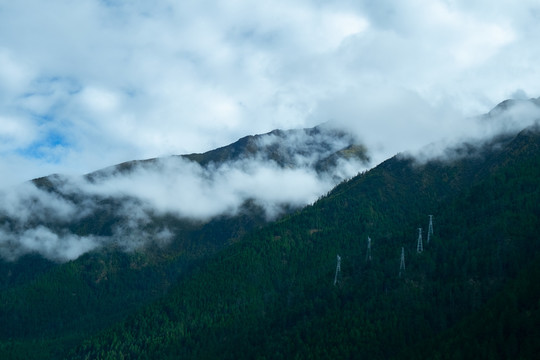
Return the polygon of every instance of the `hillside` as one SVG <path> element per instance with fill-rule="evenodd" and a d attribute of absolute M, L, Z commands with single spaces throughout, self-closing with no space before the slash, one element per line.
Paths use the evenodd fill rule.
<path fill-rule="evenodd" d="M 241 211 L 197 218 L 180 217 L 174 193 L 163 192 L 172 201 L 161 204 L 129 192 L 130 182 L 108 183 L 110 179 L 146 179 L 141 184 L 155 190 L 156 176 L 145 178 L 149 169 L 181 170 L 179 178 L 185 179 L 183 168 L 159 159 L 127 163 L 88 175 L 81 183 L 87 187 L 72 187 L 72 180 L 58 175 L 40 179 L 23 204 L 46 213 L 27 212 L 24 219 L 3 217 L 2 230 L 28 226 L 33 235 L 23 231 L 21 241 L 36 246 L 37 230 L 57 235 L 55 244 L 75 246 L 98 244 L 72 259 L 50 258 L 57 250 L 71 255 L 72 248 L 39 248 L 46 258 L 33 251 L 0 262 L 0 355 L 5 359 L 94 358 L 404 358 L 461 357 L 455 343 L 463 343 L 471 354 L 497 354 L 502 358 L 528 357 L 535 352 L 534 330 L 538 313 L 535 262 L 538 258 L 540 130 L 533 126 L 519 132 L 508 132 L 484 142 L 463 144 L 446 152 L 446 156 L 423 162 L 401 154 L 341 184 L 312 205 L 299 210 L 297 206 L 286 206 L 277 221 L 268 224 L 268 206 L 256 198 L 242 197 Z M 171 162 L 196 163 L 207 177 L 213 173 L 227 176 L 221 169 L 252 169 L 253 164 L 269 164 L 282 176 L 291 171 L 313 169 L 318 178 L 337 180 L 340 161 L 350 158 L 366 159 L 363 148 L 337 140 L 335 145 L 323 145 L 318 129 L 270 133 L 270 137 L 247 137 L 229 147 Z M 107 184 L 120 194 L 108 197 L 91 186 Z M 427 242 L 428 215 L 434 215 L 434 235 Z M 418 227 L 424 229 L 423 252 L 417 253 Z M 367 237 L 372 239 L 371 257 L 367 255 Z M 478 346 L 467 341 L 468 335 L 480 339 Z M 341 257 L 340 272 L 336 275 L 337 255 Z M 405 268 L 399 268 L 403 248 Z M 299 138 L 320 140 L 296 143 Z M 2 244 L 7 251 L 13 239 Z M 501 342 L 510 335 L 512 344 Z"/>
<path fill-rule="evenodd" d="M 210 194 L 206 206 L 212 208 L 222 184 L 231 172 L 238 178 L 255 177 L 261 168 L 271 186 L 275 175 L 308 174 L 308 179 L 320 179 L 326 186 L 342 180 L 339 160 L 367 162 L 366 150 L 344 133 L 319 127 L 311 129 L 272 132 L 268 134 L 246 137 L 228 146 L 205 153 L 125 163 L 77 178 L 55 175 L 37 179 L 10 193 L 0 194 L 0 347 L 2 354 L 12 354 L 11 347 L 23 349 L 25 356 L 35 358 L 64 347 L 122 319 L 136 309 L 163 296 L 174 283 L 182 280 L 193 267 L 241 238 L 252 229 L 262 226 L 272 219 L 305 205 L 303 197 L 290 203 L 285 198 L 253 197 L 249 192 L 236 196 L 230 207 L 204 212 L 197 216 L 184 216 L 183 209 L 195 209 L 204 199 L 193 199 L 190 189 L 182 189 L 182 182 L 197 181 L 214 186 L 217 190 Z M 162 203 L 155 202 L 154 195 L 161 198 Z"/>
<path fill-rule="evenodd" d="M 395 157 L 341 185 L 311 207 L 247 236 L 240 242 L 224 250 L 211 260 L 195 268 L 162 299 L 76 348 L 70 356 L 82 358 L 277 358 L 430 358 L 436 355 L 446 358 L 467 357 L 456 344 L 469 335 L 482 335 L 484 323 L 500 336 L 492 339 L 484 334 L 475 354 L 493 354 L 493 358 L 534 358 L 536 346 L 533 335 L 527 332 L 538 318 L 537 293 L 538 273 L 533 265 L 539 256 L 540 174 L 540 133 L 538 128 L 529 128 L 518 133 L 499 137 L 479 146 L 467 145 L 465 155 L 451 161 L 432 161 L 422 165 L 403 157 Z M 433 214 L 435 232 L 430 242 L 424 237 L 423 252 L 417 253 L 417 227 L 427 228 L 428 214 Z M 509 302 L 514 305 L 506 314 L 484 318 L 483 313 L 500 310 Z M 342 258 L 337 284 L 333 284 L 338 253 Z M 373 241 L 370 261 L 366 256 L 368 235 Z M 406 268 L 400 272 L 400 254 L 404 247 Z M 511 346 L 503 341 L 508 334 L 513 340 Z M 512 321 L 511 314 L 519 315 L 520 322 Z"/>

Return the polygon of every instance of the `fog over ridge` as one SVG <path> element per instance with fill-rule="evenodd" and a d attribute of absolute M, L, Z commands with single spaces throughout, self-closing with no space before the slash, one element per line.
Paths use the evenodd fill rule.
<path fill-rule="evenodd" d="M 474 147 L 479 147 L 484 146 L 495 137 L 516 134 L 524 129 L 534 127 L 540 125 L 540 96 L 539 98 L 523 99 L 511 99 L 503 101 L 486 114 L 468 119 L 467 126 L 465 126 L 452 136 L 441 136 L 438 141 L 425 144 L 415 149 L 402 152 L 399 156 L 409 157 L 414 159 L 416 163 L 421 164 L 433 160 L 450 162 L 468 156 L 467 152 L 462 150 L 464 144 Z"/>
<path fill-rule="evenodd" d="M 155 217 L 171 216 L 191 221 L 205 222 L 218 216 L 234 216 L 242 212 L 247 201 L 261 208 L 269 221 L 279 216 L 285 207 L 301 207 L 314 202 L 340 182 L 378 163 L 376 143 L 385 139 L 384 125 L 376 138 L 364 141 L 361 127 L 351 118 L 343 117 L 342 121 L 304 130 L 274 131 L 267 134 L 246 137 L 231 145 L 202 154 L 175 156 L 126 163 L 94 172 L 85 176 L 51 176 L 22 184 L 0 192 L 0 256 L 11 261 L 27 253 L 36 252 L 51 260 L 60 261 L 72 260 L 89 251 L 111 245 L 128 252 L 151 243 L 163 246 L 175 238 L 174 231 L 166 226 L 154 226 Z M 412 157 L 420 164 L 430 160 L 452 161 L 467 154 L 455 146 L 464 142 L 481 144 L 496 135 L 516 132 L 524 128 L 540 124 L 540 99 L 504 101 L 487 114 L 469 119 L 463 128 L 445 137 L 443 125 L 439 131 L 439 141 L 428 144 L 419 139 L 417 149 L 400 149 L 402 156 Z M 90 231 L 75 233 L 70 230 L 71 225 L 79 221 L 93 222 L 93 216 L 100 213 L 115 218 L 109 233 L 97 233 Z M 382 115 L 389 119 L 398 112 L 390 109 Z M 427 116 L 431 114 L 420 111 L 406 116 Z M 375 160 L 368 164 L 368 156 L 375 155 Z M 348 150 L 354 156 L 346 156 Z"/>
<path fill-rule="evenodd" d="M 221 215 L 236 216 L 248 200 L 262 209 L 269 220 L 279 216 L 285 207 L 299 208 L 313 202 L 343 180 L 353 176 L 366 167 L 365 159 L 357 157 L 328 159 L 351 144 L 354 138 L 334 130 L 278 131 L 248 139 L 248 143 L 240 156 L 221 162 L 211 161 L 203 165 L 182 156 L 173 156 L 111 167 L 86 176 L 52 176 L 25 183 L 0 194 L 0 256 L 12 260 L 26 253 L 37 252 L 50 260 L 63 261 L 74 259 L 86 252 L 111 244 L 127 251 L 135 249 L 150 243 L 165 244 L 175 237 L 168 227 L 154 228 L 151 223 L 155 217 L 168 216 L 204 222 Z M 118 220 L 112 227 L 112 234 L 74 234 L 68 228 L 76 221 L 91 221 L 92 216 L 102 211 L 113 211 Z"/>

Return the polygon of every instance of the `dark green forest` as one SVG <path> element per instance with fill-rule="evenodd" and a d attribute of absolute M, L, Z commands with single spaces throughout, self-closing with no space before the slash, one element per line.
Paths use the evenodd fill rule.
<path fill-rule="evenodd" d="M 125 253 L 113 247 L 83 255 L 79 259 L 59 265 L 29 254 L 14 263 L 0 262 L 0 358 L 5 359 L 53 358 L 94 359 L 336 359 L 348 358 L 369 359 L 534 359 L 540 350 L 540 296 L 540 129 L 531 127 L 518 133 L 501 136 L 481 144 L 466 144 L 453 151 L 455 158 L 421 163 L 400 154 L 342 184 L 310 206 L 264 226 L 248 217 L 241 220 L 222 219 L 191 233 L 189 242 Z M 418 228 L 423 228 L 423 252 L 417 252 Z M 429 215 L 433 215 L 434 233 L 427 242 Z M 405 269 L 400 269 L 401 248 L 405 255 Z M 367 237 L 371 237 L 371 257 L 367 256 Z M 341 257 L 340 271 L 336 276 L 337 254 Z M 199 244 L 194 233 L 207 240 Z M 234 232 L 243 223 L 244 231 Z"/>

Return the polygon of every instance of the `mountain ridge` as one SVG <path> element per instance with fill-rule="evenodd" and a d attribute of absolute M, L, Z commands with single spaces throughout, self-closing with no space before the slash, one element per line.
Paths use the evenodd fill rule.
<path fill-rule="evenodd" d="M 408 348 L 456 326 L 459 320 L 482 309 L 487 301 L 503 291 L 505 284 L 512 284 L 526 264 L 531 264 L 540 250 L 537 234 L 540 224 L 529 216 L 540 213 L 538 188 L 532 185 L 538 180 L 540 134 L 534 127 L 514 135 L 504 147 L 492 146 L 485 157 L 462 157 L 454 163 L 433 162 L 422 167 L 396 156 L 377 167 L 342 184 L 319 201 L 303 210 L 248 236 L 237 246 L 226 249 L 196 271 L 186 282 L 179 284 L 162 300 L 82 345 L 73 354 L 82 357 L 102 352 L 111 358 L 121 354 L 126 357 L 148 356 L 198 358 L 202 357 L 253 358 L 257 356 L 315 358 L 363 356 L 371 358 L 387 358 L 416 357 Z M 416 250 L 416 230 L 418 222 L 427 224 L 427 214 L 435 214 L 435 235 L 420 255 Z M 373 260 L 366 260 L 366 236 L 373 238 Z M 399 253 L 403 246 L 406 256 L 406 270 L 399 276 Z M 342 258 L 337 287 L 332 285 L 336 269 L 336 253 Z"/>
<path fill-rule="evenodd" d="M 257 219 L 254 223 L 263 224 L 264 217 L 271 218 L 284 212 L 306 205 L 313 197 L 322 195 L 320 188 L 329 188 L 350 175 L 340 169 L 343 163 L 354 163 L 358 166 L 365 166 L 368 160 L 366 148 L 356 143 L 353 137 L 343 132 L 326 127 L 317 127 L 308 129 L 282 131 L 276 130 L 266 134 L 245 137 L 229 145 L 205 153 L 174 156 L 127 162 L 92 172 L 81 177 L 68 177 L 61 175 L 52 175 L 35 179 L 30 182 L 37 189 L 27 186 L 10 198 L 11 208 L 0 208 L 0 216 L 8 226 L 4 227 L 6 234 L 10 231 L 26 232 L 25 228 L 33 227 L 37 229 L 31 236 L 59 237 L 68 234 L 78 237 L 85 237 L 89 246 L 94 247 L 105 241 L 104 237 L 118 236 L 127 226 L 129 231 L 143 233 L 149 221 L 155 221 L 159 218 L 180 218 L 184 224 L 188 222 L 203 224 L 215 218 L 247 214 L 251 212 Z M 289 179 L 298 182 L 296 199 L 281 195 L 278 188 L 266 194 L 258 191 L 261 186 L 274 187 Z M 31 206 L 31 211 L 26 211 L 22 219 L 18 221 L 16 210 Z M 220 207 L 213 204 L 220 197 L 227 201 Z M 187 203 L 194 196 L 200 196 L 195 202 Z M 29 240 L 29 243 L 39 247 L 35 240 Z M 308 182 L 308 186 L 302 186 L 301 181 Z"/>
<path fill-rule="evenodd" d="M 362 355 L 371 358 L 414 357 L 413 347 L 429 338 L 428 356 L 436 353 L 438 347 L 454 340 L 447 334 L 460 320 L 481 310 L 508 284 L 517 284 L 519 271 L 540 251 L 537 239 L 540 196 L 538 192 L 540 135 L 538 126 L 452 151 L 460 156 L 419 163 L 400 154 L 341 184 L 307 207 L 291 212 L 266 226 L 245 226 L 256 209 L 233 221 L 225 216 L 215 218 L 203 228 L 194 229 L 191 242 L 182 232 L 173 251 L 164 251 L 156 244 L 126 252 L 111 245 L 56 266 L 35 263 L 38 276 L 10 282 L 5 263 L 0 263 L 0 310 L 4 325 L 0 329 L 0 353 L 13 358 L 135 358 L 146 357 L 229 358 L 284 357 L 344 358 Z M 422 254 L 416 254 L 417 227 L 426 226 L 427 214 L 435 214 L 435 235 Z M 407 267 L 402 277 L 398 276 L 400 248 L 405 250 Z M 244 225 L 244 231 L 224 246 L 218 238 L 238 231 Z M 366 237 L 373 238 L 372 260 L 366 261 Z M 335 286 L 336 254 L 342 257 L 341 271 Z M 169 227 L 172 219 L 167 216 L 151 220 Z M 30 267 L 33 259 L 23 258 Z"/>
<path fill-rule="evenodd" d="M 300 146 L 301 150 L 300 155 L 306 155 L 311 152 L 317 155 L 317 150 L 322 149 L 326 150 L 320 154 L 319 162 L 324 162 L 328 157 L 337 156 L 346 153 L 348 158 L 355 157 L 360 161 L 366 164 L 369 160 L 368 150 L 352 136 L 343 131 L 322 125 L 311 128 L 284 130 L 276 129 L 264 134 L 251 135 L 245 136 L 230 144 L 201 153 L 192 153 L 181 155 L 171 155 L 170 158 L 183 158 L 195 162 L 204 167 L 218 167 L 230 162 L 260 158 L 264 160 L 276 162 L 279 166 L 294 165 L 295 146 Z M 135 166 L 151 164 L 162 158 L 148 158 L 150 159 L 128 161 L 86 174 L 85 176 L 92 179 L 106 173 L 128 171 L 132 170 Z M 344 146 L 335 148 L 331 145 L 336 142 L 342 142 Z M 320 172 L 328 169 L 320 166 L 316 166 Z M 306 140 L 294 143 L 290 140 L 297 140 L 302 139 Z M 268 139 L 274 137 L 274 141 Z"/>

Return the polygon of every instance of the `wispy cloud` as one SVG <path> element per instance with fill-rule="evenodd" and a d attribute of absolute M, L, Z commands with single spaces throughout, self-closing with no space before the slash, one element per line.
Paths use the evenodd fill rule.
<path fill-rule="evenodd" d="M 422 164 L 430 160 L 451 161 L 471 155 L 464 146 L 468 146 L 472 149 L 477 149 L 484 146 L 497 146 L 501 145 L 497 141 L 493 143 L 494 138 L 502 136 L 513 135 L 525 129 L 540 125 L 540 98 L 536 99 L 524 99 L 520 98 L 503 102 L 488 113 L 481 116 L 469 118 L 467 123 L 460 129 L 459 136 L 443 137 L 439 140 L 413 150 L 404 152 L 401 155 L 414 158 L 418 163 Z M 475 151 L 472 156 L 479 156 L 478 151 Z"/>
<path fill-rule="evenodd" d="M 174 229 L 163 226 L 156 220 L 165 216 L 203 223 L 217 216 L 234 216 L 245 210 L 246 203 L 257 205 L 269 219 L 273 219 L 287 208 L 301 207 L 313 202 L 341 181 L 356 174 L 367 166 L 361 158 L 338 158 L 333 162 L 327 160 L 338 151 L 352 145 L 353 139 L 331 129 L 315 129 L 306 131 L 280 132 L 249 139 L 249 147 L 239 156 L 223 162 L 210 162 L 203 165 L 180 156 L 174 156 L 134 163 L 129 166 L 112 167 L 86 176 L 54 176 L 20 185 L 0 194 L 0 256 L 12 260 L 25 253 L 36 252 L 52 260 L 63 261 L 76 258 L 86 252 L 104 246 L 113 246 L 129 251 L 151 243 L 165 245 L 174 238 Z M 93 223 L 105 217 L 113 220 L 110 228 L 105 231 Z"/>

